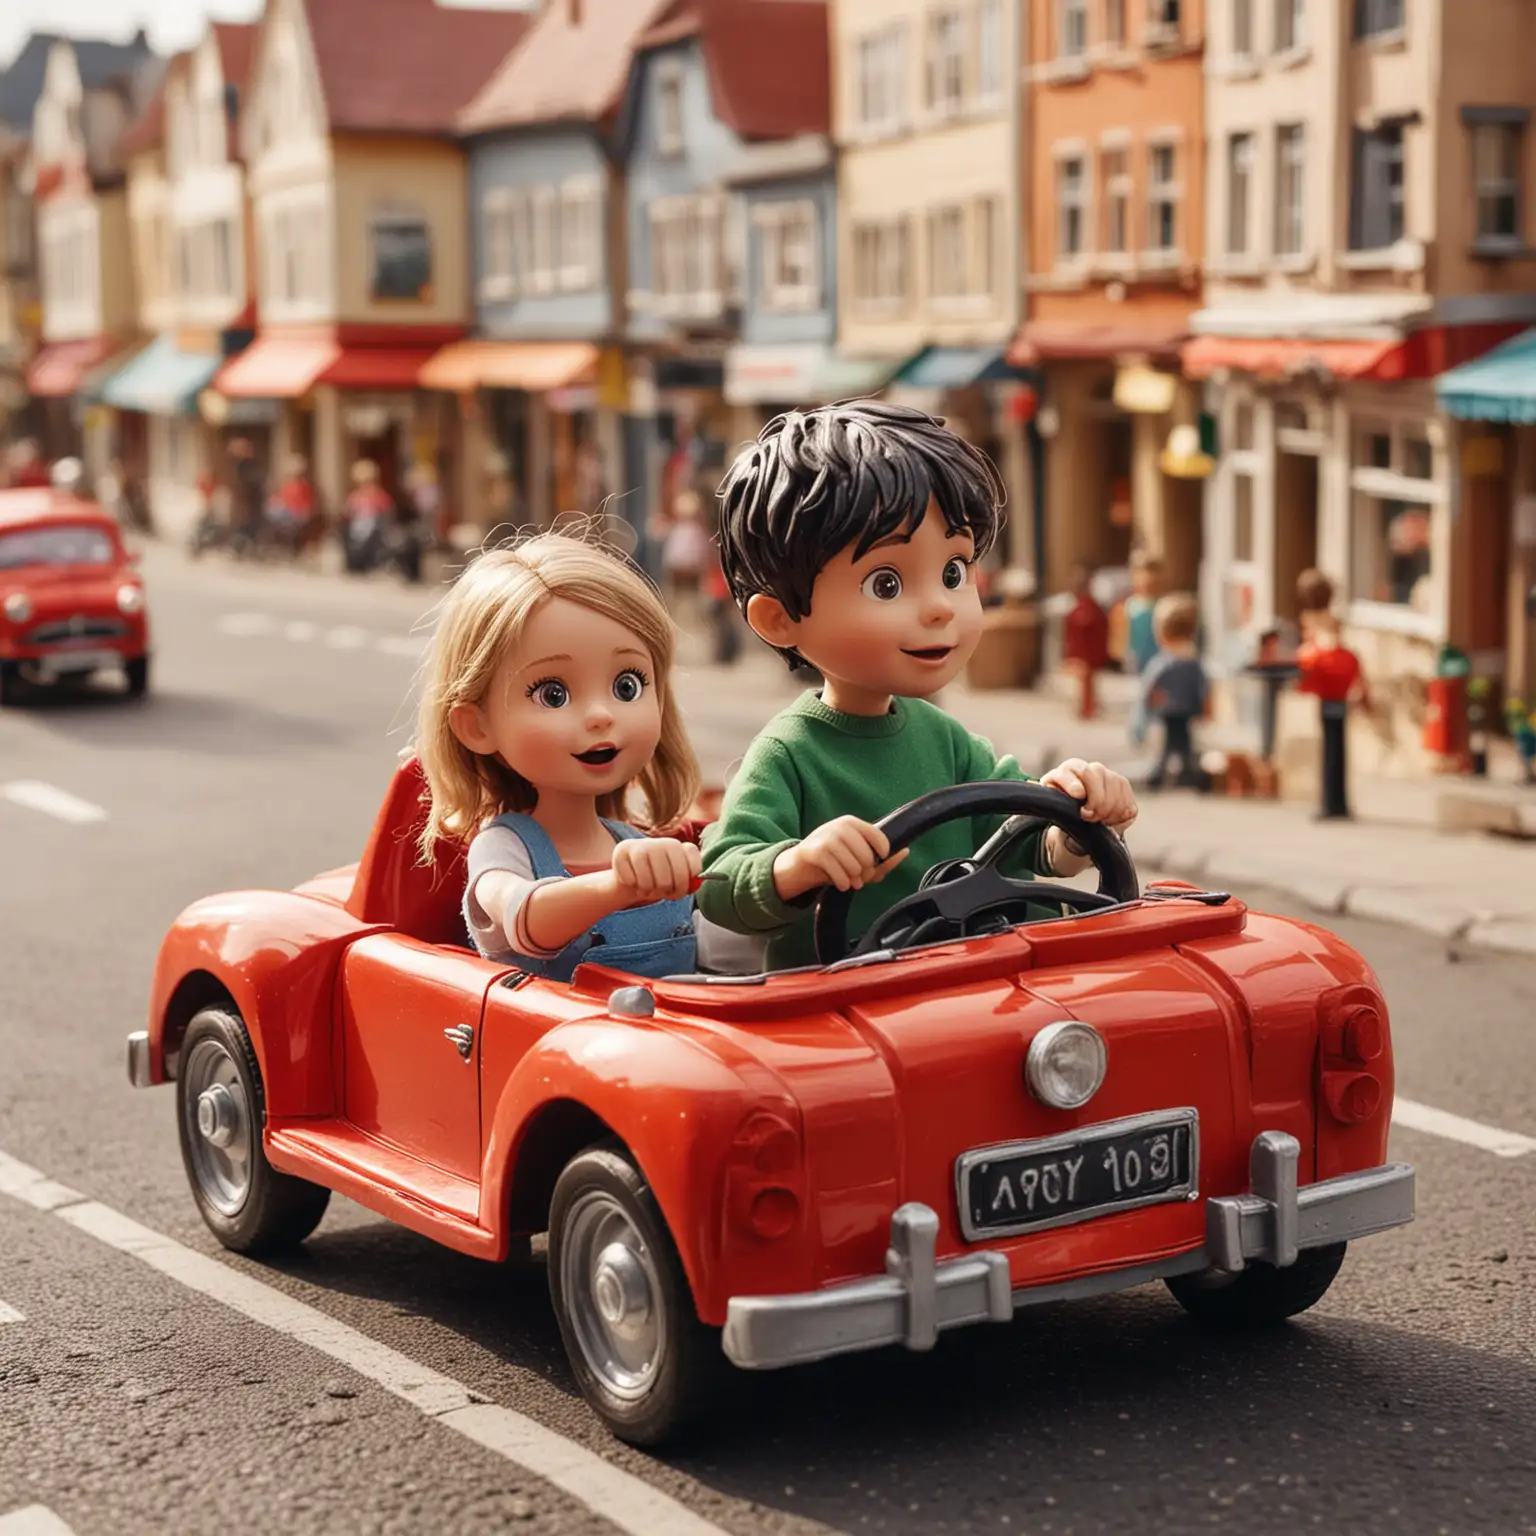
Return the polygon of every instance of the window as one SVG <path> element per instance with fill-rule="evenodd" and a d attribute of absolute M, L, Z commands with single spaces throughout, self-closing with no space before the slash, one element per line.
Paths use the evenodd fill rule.
<path fill-rule="evenodd" d="M 1242 255 L 1249 253 L 1250 204 L 1253 192 L 1253 172 L 1255 160 L 1255 136 L 1249 133 L 1230 135 L 1228 147 L 1228 191 L 1227 250 L 1229 254 Z"/>
<path fill-rule="evenodd" d="M 482 270 L 481 291 L 483 296 L 490 299 L 511 297 L 516 288 L 516 261 L 514 219 L 514 194 L 510 188 L 490 188 L 482 198 Z"/>
<path fill-rule="evenodd" d="M 1148 0 L 1148 42 L 1166 44 L 1177 41 L 1180 33 L 1181 15 L 1181 0 Z"/>
<path fill-rule="evenodd" d="M 908 219 L 857 225 L 853 229 L 854 252 L 853 293 L 856 301 L 862 308 L 882 310 L 901 307 L 908 297 L 910 230 Z"/>
<path fill-rule="evenodd" d="M 1481 123 L 1472 128 L 1474 194 L 1476 201 L 1476 245 L 1483 248 L 1520 247 L 1522 223 L 1521 166 L 1524 132 L 1523 123 Z"/>
<path fill-rule="evenodd" d="M 1176 146 L 1168 143 L 1150 145 L 1149 160 L 1148 201 L 1149 218 L 1148 250 L 1158 253 L 1172 253 L 1178 250 L 1177 215 L 1179 188 L 1175 178 L 1177 166 Z"/>
<path fill-rule="evenodd" d="M 907 52 L 905 26 L 896 25 L 860 37 L 857 47 L 857 97 L 859 126 L 870 132 L 894 132 L 904 127 L 907 109 L 905 78 Z"/>
<path fill-rule="evenodd" d="M 1077 59 L 1086 56 L 1088 43 L 1088 25 L 1087 0 L 1058 0 L 1058 24 L 1056 56 L 1060 59 Z"/>
<path fill-rule="evenodd" d="M 1274 239 L 1275 252 L 1277 256 L 1299 257 L 1304 253 L 1305 229 L 1304 201 L 1305 181 L 1305 139 L 1303 125 L 1280 125 L 1276 134 L 1276 221 Z"/>
<path fill-rule="evenodd" d="M 1249 59 L 1253 54 L 1253 0 L 1231 0 L 1231 17 L 1232 25 L 1231 54 L 1241 59 Z"/>
<path fill-rule="evenodd" d="M 1126 15 L 1126 0 L 1104 0 L 1104 20 L 1105 42 L 1109 47 L 1117 49 L 1125 47 L 1127 40 Z"/>
<path fill-rule="evenodd" d="M 1086 239 L 1087 193 L 1084 160 L 1079 155 L 1060 158 L 1057 163 L 1058 241 L 1058 261 L 1074 262 L 1085 253 Z"/>
<path fill-rule="evenodd" d="M 1364 251 L 1386 249 L 1402 239 L 1404 231 L 1404 153 L 1402 125 L 1386 125 L 1370 131 L 1355 130 L 1353 148 L 1353 175 L 1350 238 L 1351 249 Z"/>
<path fill-rule="evenodd" d="M 235 297 L 235 287 L 233 261 L 233 232 L 230 220 L 219 220 L 212 225 L 213 239 L 213 274 L 214 296 L 221 299 Z"/>
<path fill-rule="evenodd" d="M 974 203 L 975 225 L 974 237 L 976 266 L 974 293 L 995 300 L 998 290 L 998 278 L 1002 265 L 998 248 L 998 240 L 1001 227 L 1001 201 L 994 197 L 981 197 Z"/>
<path fill-rule="evenodd" d="M 1356 39 L 1384 36 L 1403 31 L 1405 25 L 1404 0 L 1354 0 L 1353 32 Z"/>
<path fill-rule="evenodd" d="M 720 295 L 720 245 L 721 225 L 718 211 L 712 199 L 689 197 L 662 200 L 651 204 L 651 295 L 663 301 L 663 308 L 674 310 L 690 305 L 705 309 L 718 306 Z"/>
<path fill-rule="evenodd" d="M 965 91 L 965 36 L 964 15 L 957 9 L 945 9 L 931 13 L 928 19 L 925 88 L 926 106 L 943 116 L 958 112 L 962 105 Z"/>
<path fill-rule="evenodd" d="M 597 285 L 602 267 L 601 236 L 601 198 L 599 185 L 594 178 L 579 178 L 566 182 L 561 188 L 558 226 L 560 287 L 566 291 L 583 291 Z"/>
<path fill-rule="evenodd" d="M 430 301 L 432 276 L 430 232 L 425 218 L 416 214 L 374 214 L 370 228 L 372 272 L 371 295 L 374 300 L 409 300 Z"/>
<path fill-rule="evenodd" d="M 1302 48 L 1306 43 L 1304 9 L 1305 0 L 1274 0 L 1275 39 L 1274 44 L 1276 53 L 1283 53 Z"/>
<path fill-rule="evenodd" d="M 968 286 L 965 216 L 963 207 L 956 205 L 933 210 L 929 215 L 929 295 L 936 299 L 958 298 L 966 295 Z"/>
<path fill-rule="evenodd" d="M 656 148 L 661 155 L 679 156 L 684 148 L 684 133 L 682 103 L 683 74 L 681 64 L 676 60 L 661 60 L 656 67 Z"/>
<path fill-rule="evenodd" d="M 1002 0 L 980 0 L 976 23 L 976 78 L 978 99 L 984 103 L 995 102 L 1003 96 L 1003 65 L 1004 49 Z"/>
<path fill-rule="evenodd" d="M 807 200 L 760 205 L 754 212 L 754 221 L 760 230 L 759 245 L 761 258 L 760 301 L 764 309 L 785 312 L 812 310 L 821 302 L 818 250 L 820 227 L 815 203 Z"/>
<path fill-rule="evenodd" d="M 543 294 L 552 292 L 555 282 L 556 238 L 556 210 L 554 189 L 548 186 L 536 188 L 530 195 L 530 250 L 527 277 L 528 286 L 533 292 Z"/>
<path fill-rule="evenodd" d="M 1122 148 L 1105 150 L 1102 157 L 1102 175 L 1104 194 L 1104 225 L 1101 249 L 1108 255 L 1122 256 L 1129 252 L 1130 201 L 1132 188 L 1128 151 Z"/>
<path fill-rule="evenodd" d="M 1433 532 L 1435 509 L 1444 499 L 1436 475 L 1434 450 L 1425 431 L 1415 423 L 1364 422 L 1357 424 L 1351 475 L 1353 502 L 1351 594 L 1355 599 L 1429 617 L 1433 611 Z"/>

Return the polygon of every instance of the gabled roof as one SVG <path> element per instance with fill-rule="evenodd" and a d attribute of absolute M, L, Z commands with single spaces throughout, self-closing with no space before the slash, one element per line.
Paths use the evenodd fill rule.
<path fill-rule="evenodd" d="M 241 24 L 213 21 L 211 27 L 220 55 L 221 69 L 226 87 L 234 87 L 243 99 L 252 65 L 257 28 L 255 23 Z"/>
<path fill-rule="evenodd" d="M 439 7 L 433 0 L 303 0 L 331 131 L 434 135 L 451 133 L 456 114 L 486 82 L 530 28 L 528 13 Z"/>
<path fill-rule="evenodd" d="M 191 54 L 183 51 L 172 58 L 143 110 L 125 131 L 118 147 L 118 154 L 124 162 L 130 157 L 158 149 L 164 144 L 166 127 L 166 91 L 172 76 L 183 69 Z"/>
<path fill-rule="evenodd" d="M 90 90 L 133 75 L 154 54 L 142 28 L 130 43 L 120 44 L 90 39 L 73 39 L 46 32 L 34 32 L 7 69 L 0 71 L 0 120 L 22 135 L 30 136 L 35 108 L 44 88 L 48 57 L 55 43 L 66 41 L 72 43 L 83 87 Z"/>
<path fill-rule="evenodd" d="M 473 133 L 562 122 L 599 123 L 614 114 L 623 98 L 633 55 L 641 37 L 668 4 L 668 0 L 549 0 L 520 47 L 502 66 L 458 118 L 460 132 Z"/>
<path fill-rule="evenodd" d="M 669 0 L 639 44 L 641 54 L 697 38 L 707 70 L 715 116 L 745 140 L 780 140 L 807 134 L 827 134 L 830 129 L 829 17 L 825 0 Z"/>

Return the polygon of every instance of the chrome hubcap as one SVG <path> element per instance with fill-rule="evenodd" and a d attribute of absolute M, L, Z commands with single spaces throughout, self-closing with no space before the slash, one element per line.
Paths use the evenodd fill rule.
<path fill-rule="evenodd" d="M 653 1256 L 625 1209 L 612 1195 L 594 1190 L 580 1197 L 570 1209 L 561 1248 L 560 1273 L 562 1293 L 584 1362 L 614 1396 L 631 1401 L 645 1395 L 656 1378 L 667 1346 L 666 1316 L 658 1301 L 661 1291 Z"/>
<path fill-rule="evenodd" d="M 187 1119 L 187 1142 L 197 1184 L 206 1201 L 223 1215 L 234 1216 L 241 1210 L 249 1194 L 254 1146 L 253 1126 L 246 1090 L 234 1058 L 218 1041 L 206 1039 L 199 1041 L 185 1060 L 182 1076 L 183 1112 Z"/>

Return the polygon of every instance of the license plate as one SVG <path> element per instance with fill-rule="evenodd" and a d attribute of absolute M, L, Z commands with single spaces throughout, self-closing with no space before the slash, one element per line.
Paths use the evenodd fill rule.
<path fill-rule="evenodd" d="M 51 653 L 37 661 L 38 670 L 47 675 L 94 670 L 122 666 L 123 658 L 118 652 L 107 650 L 64 650 Z"/>
<path fill-rule="evenodd" d="M 1092 1216 L 1197 1197 L 1198 1113 L 1191 1107 L 1108 1122 L 1045 1139 L 980 1148 L 961 1155 L 956 1168 L 962 1233 L 971 1242 L 1080 1222 Z"/>

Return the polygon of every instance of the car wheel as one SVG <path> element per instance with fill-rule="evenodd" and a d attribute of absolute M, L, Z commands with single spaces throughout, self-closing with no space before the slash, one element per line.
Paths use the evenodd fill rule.
<path fill-rule="evenodd" d="M 15 706 L 20 700 L 20 694 L 22 685 L 20 667 L 14 662 L 0 663 L 0 707 Z"/>
<path fill-rule="evenodd" d="M 149 675 L 149 657 L 145 655 L 128 659 L 125 663 L 124 668 L 128 695 L 133 698 L 143 698 L 148 691 Z"/>
<path fill-rule="evenodd" d="M 208 1007 L 194 1016 L 182 1044 L 177 1079 L 178 1117 L 181 1151 L 194 1198 L 206 1224 L 224 1246 L 239 1253 L 254 1254 L 295 1246 L 313 1232 L 328 1205 L 330 1190 L 276 1171 L 267 1160 L 262 1146 L 265 1106 L 260 1070 L 246 1028 L 235 1011 Z"/>
<path fill-rule="evenodd" d="M 1172 1295 L 1191 1315 L 1203 1322 L 1230 1327 L 1258 1327 L 1275 1325 L 1314 1306 L 1329 1289 L 1342 1264 L 1348 1245 L 1341 1243 L 1302 1250 L 1293 1265 L 1281 1269 L 1262 1262 L 1252 1262 L 1228 1284 L 1213 1285 L 1198 1275 L 1173 1277 L 1165 1282 Z"/>
<path fill-rule="evenodd" d="M 682 1264 L 651 1190 L 627 1151 L 607 1145 L 582 1152 L 564 1168 L 554 1190 L 549 1221 L 548 1275 L 553 1304 L 570 1364 L 589 1403 L 618 1438 L 648 1448 L 675 1439 L 704 1416 L 726 1373 L 719 1332 L 700 1323 Z"/>

